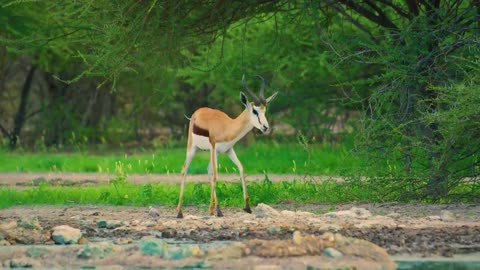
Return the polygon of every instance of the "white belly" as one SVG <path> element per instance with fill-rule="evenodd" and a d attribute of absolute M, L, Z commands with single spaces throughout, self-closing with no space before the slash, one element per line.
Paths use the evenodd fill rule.
<path fill-rule="evenodd" d="M 211 150 L 211 145 L 208 137 L 201 136 L 194 134 L 192 134 L 192 145 L 202 150 Z M 230 142 L 216 143 L 216 151 L 222 153 L 227 151 L 231 148 L 232 148 L 235 143 L 234 141 Z"/>

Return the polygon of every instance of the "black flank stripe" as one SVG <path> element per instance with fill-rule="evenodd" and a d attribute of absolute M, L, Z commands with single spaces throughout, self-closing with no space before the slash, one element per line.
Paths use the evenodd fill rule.
<path fill-rule="evenodd" d="M 193 124 L 193 133 L 200 136 L 209 137 L 209 131 L 200 127 L 195 124 Z"/>

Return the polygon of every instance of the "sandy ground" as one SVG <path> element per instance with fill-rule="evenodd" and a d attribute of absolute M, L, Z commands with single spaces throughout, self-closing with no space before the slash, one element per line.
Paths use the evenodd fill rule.
<path fill-rule="evenodd" d="M 107 182 L 117 176 L 113 174 L 101 173 L 80 173 L 58 172 L 8 172 L 4 173 L 0 173 L 0 185 L 7 186 L 24 186 L 33 184 L 41 180 L 45 180 L 54 183 L 61 182 L 76 185 L 93 184 Z M 180 174 L 128 174 L 128 181 L 140 184 L 160 182 L 169 183 L 180 183 L 181 179 Z M 268 174 L 269 181 L 292 181 L 293 179 L 302 180 L 304 179 L 316 181 L 334 180 L 339 181 L 343 181 L 342 177 L 316 176 L 308 176 L 289 174 Z M 208 174 L 190 174 L 186 180 L 190 182 L 209 182 Z M 240 181 L 239 174 L 219 174 L 218 179 L 222 181 L 235 182 Z M 246 181 L 263 181 L 266 176 L 262 174 L 246 175 Z"/>
<path fill-rule="evenodd" d="M 254 214 L 244 213 L 241 209 L 223 208 L 224 217 L 211 217 L 207 215 L 208 205 L 188 206 L 184 209 L 185 219 L 177 219 L 174 207 L 155 206 L 160 216 L 151 216 L 148 207 L 120 207 L 93 205 L 87 206 L 21 206 L 0 210 L 0 236 L 2 236 L 2 226 L 14 222 L 21 229 L 9 234 L 3 231 L 5 240 L 14 245 L 9 247 L 0 247 L 0 251 L 9 251 L 9 254 L 22 254 L 22 247 L 38 245 L 54 246 L 51 237 L 52 228 L 59 225 L 68 225 L 81 230 L 85 243 L 94 243 L 107 241 L 119 246 L 135 244 L 149 237 L 171 241 L 202 243 L 222 241 L 279 240 L 292 238 L 293 232 L 298 231 L 307 234 L 319 236 L 327 232 L 338 233 L 344 236 L 367 240 L 385 249 L 389 255 L 410 258 L 415 257 L 446 258 L 480 253 L 480 204 L 401 204 L 395 203 L 373 204 L 360 203 L 356 204 L 291 204 L 272 205 L 273 209 L 264 212 L 261 207 L 254 208 Z M 108 175 L 90 174 L 64 174 L 50 173 L 44 174 L 16 174 L 0 174 L 0 184 L 21 187 L 31 184 L 36 179 L 68 181 L 79 184 L 86 183 L 97 183 L 110 180 Z M 129 180 L 141 183 L 152 181 L 178 181 L 179 176 L 152 175 L 144 176 L 130 176 Z M 285 263 L 297 263 L 308 258 L 303 257 L 285 261 L 279 260 L 268 261 L 268 265 L 277 265 Z M 268 176 L 273 182 L 294 176 Z M 99 221 L 110 223 L 109 228 L 99 228 Z M 194 176 L 193 178 L 203 182 L 203 176 Z M 2 265 L 9 264 L 6 254 Z M 232 181 L 237 181 L 237 176 L 230 176 Z M 249 176 L 250 181 L 255 181 L 255 176 Z M 300 263 L 300 269 L 305 269 L 305 265 Z M 257 176 L 258 180 L 264 180 L 262 176 Z"/>

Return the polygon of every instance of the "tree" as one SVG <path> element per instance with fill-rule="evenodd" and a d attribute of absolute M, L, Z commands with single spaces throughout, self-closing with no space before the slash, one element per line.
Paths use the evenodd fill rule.
<path fill-rule="evenodd" d="M 478 154 L 480 146 L 476 137 L 480 128 L 477 121 L 480 111 L 473 103 L 478 93 L 479 55 L 480 51 L 478 23 L 480 7 L 478 1 L 442 1 L 438 0 L 422 1 L 345 1 L 327 2 L 321 9 L 333 8 L 343 17 L 364 32 L 366 37 L 353 42 L 357 47 L 345 49 L 340 57 L 381 67 L 381 72 L 360 82 L 374 87 L 366 103 L 364 125 L 361 136 L 361 146 L 372 155 L 372 161 L 377 164 L 379 160 L 390 160 L 390 166 L 384 163 L 386 170 L 377 171 L 380 180 L 406 197 L 437 200 L 453 196 L 466 179 L 476 179 L 479 174 Z M 472 182 L 467 189 L 478 190 L 478 183 Z M 462 98 L 458 95 L 468 95 L 470 98 Z M 470 124 L 464 123 L 467 118 Z"/>

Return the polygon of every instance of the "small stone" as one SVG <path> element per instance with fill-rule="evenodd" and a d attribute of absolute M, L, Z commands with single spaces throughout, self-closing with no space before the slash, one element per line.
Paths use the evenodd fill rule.
<path fill-rule="evenodd" d="M 281 214 L 279 212 L 270 206 L 266 205 L 267 204 L 260 203 L 254 209 L 254 213 L 257 218 L 261 218 L 274 217 L 278 216 Z"/>
<path fill-rule="evenodd" d="M 28 219 L 28 218 L 23 219 L 18 222 L 18 226 L 26 229 L 35 230 L 39 230 L 39 231 L 43 230 L 38 220 L 38 217 Z"/>
<path fill-rule="evenodd" d="M 325 246 L 329 247 L 333 247 L 335 242 L 335 238 L 333 233 L 329 232 L 325 232 L 321 237 L 321 238 L 324 242 Z"/>
<path fill-rule="evenodd" d="M 293 235 L 292 239 L 294 244 L 297 245 L 301 245 L 303 242 L 303 237 L 301 233 L 302 232 L 296 231 L 293 234 Z"/>
<path fill-rule="evenodd" d="M 325 217 L 332 218 L 342 217 L 343 218 L 351 218 L 366 219 L 372 216 L 371 212 L 363 208 L 352 207 L 351 209 L 347 210 L 332 212 L 331 212 L 324 214 Z"/>
<path fill-rule="evenodd" d="M 0 240 L 0 246 L 9 246 L 12 244 L 6 240 Z"/>
<path fill-rule="evenodd" d="M 446 210 L 442 210 L 441 212 L 440 219 L 443 221 L 447 222 L 451 222 L 455 221 L 455 217 L 453 213 L 450 211 Z"/>
<path fill-rule="evenodd" d="M 247 246 L 242 243 L 236 242 L 226 247 L 215 249 L 211 249 L 207 251 L 207 259 L 214 260 L 236 259 L 243 258 L 246 254 L 245 250 L 246 250 Z"/>
<path fill-rule="evenodd" d="M 333 248 L 325 248 L 323 252 L 326 256 L 331 258 L 336 259 L 343 257 L 343 254 L 339 251 Z"/>
<path fill-rule="evenodd" d="M 280 228 L 273 226 L 271 228 L 270 226 L 267 230 L 268 233 L 272 234 L 280 232 L 281 230 Z"/>
<path fill-rule="evenodd" d="M 22 258 L 14 258 L 9 261 L 9 267 L 12 268 L 32 268 L 38 266 L 36 261 L 30 258 L 24 257 L 20 257 Z"/>
<path fill-rule="evenodd" d="M 344 237 L 342 237 L 344 236 L 338 233 L 335 233 L 334 236 L 335 246 L 339 246 L 344 245 L 346 241 Z"/>
<path fill-rule="evenodd" d="M 97 227 L 100 228 L 106 228 L 107 226 L 107 221 L 105 220 L 99 220 L 95 223 L 97 223 Z"/>
<path fill-rule="evenodd" d="M 0 224 L 0 231 L 7 231 L 15 229 L 18 227 L 18 223 L 15 221 L 11 221 L 7 223 L 4 223 Z"/>
<path fill-rule="evenodd" d="M 86 238 L 83 236 L 78 240 L 78 244 L 87 244 L 91 242 Z"/>
<path fill-rule="evenodd" d="M 32 183 L 34 186 L 38 186 L 43 183 L 47 183 L 47 182 L 46 178 L 42 176 L 43 177 L 39 177 L 32 180 Z"/>
<path fill-rule="evenodd" d="M 114 220 L 109 220 L 108 222 L 107 220 L 106 228 L 109 229 L 114 229 L 119 227 L 122 226 L 122 221 Z"/>
<path fill-rule="evenodd" d="M 144 240 L 141 244 L 141 245 L 140 249 L 142 254 L 146 255 L 155 256 L 165 256 L 166 253 L 168 249 L 168 245 L 166 242 L 159 240 Z"/>
<path fill-rule="evenodd" d="M 392 212 L 386 215 L 386 216 L 391 218 L 393 219 L 397 219 L 401 217 L 402 216 L 398 213 L 396 212 Z"/>
<path fill-rule="evenodd" d="M 99 243 L 88 244 L 84 245 L 83 248 L 78 251 L 77 256 L 79 258 L 84 259 L 88 259 L 92 258 L 97 259 L 102 259 L 104 258 L 114 250 L 114 246 L 112 243 L 108 242 L 97 242 Z"/>
<path fill-rule="evenodd" d="M 149 206 L 149 215 L 153 217 L 159 217 L 160 215 L 160 214 L 159 210 L 151 206 Z"/>
<path fill-rule="evenodd" d="M 79 229 L 73 228 L 67 225 L 60 225 L 62 226 L 57 226 L 53 228 L 52 239 L 56 244 L 74 244 L 78 243 L 78 240 L 82 237 L 82 233 Z"/>
<path fill-rule="evenodd" d="M 121 238 L 119 239 L 115 239 L 113 242 L 114 244 L 119 245 L 125 245 L 133 243 L 133 240 L 130 238 Z"/>
<path fill-rule="evenodd" d="M 25 252 L 28 257 L 36 259 L 41 258 L 51 252 L 46 248 L 40 247 L 31 247 L 27 249 L 26 252 Z"/>

